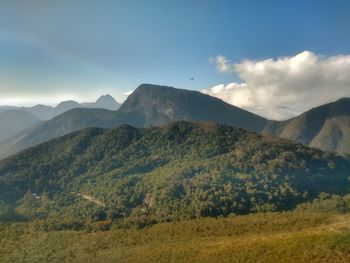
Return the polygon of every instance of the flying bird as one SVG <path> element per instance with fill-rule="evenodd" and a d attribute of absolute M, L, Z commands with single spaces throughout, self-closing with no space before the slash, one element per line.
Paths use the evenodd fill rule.
<path fill-rule="evenodd" d="M 190 80 L 194 80 L 195 78 L 196 77 L 192 77 L 191 79 L 190 77 Z"/>

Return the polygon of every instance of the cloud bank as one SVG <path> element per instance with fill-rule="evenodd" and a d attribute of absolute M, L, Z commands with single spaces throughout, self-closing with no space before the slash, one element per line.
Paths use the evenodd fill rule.
<path fill-rule="evenodd" d="M 350 97 L 350 55 L 331 56 L 327 57 L 317 55 L 309 51 L 304 51 L 294 56 L 263 60 L 259 61 L 249 60 L 244 60 L 239 63 L 233 64 L 224 56 L 218 56 L 210 60 L 215 64 L 217 70 L 222 73 L 234 73 L 238 75 L 243 83 L 237 83 L 233 82 L 226 85 L 222 84 L 203 90 L 203 92 L 220 98 L 227 102 L 271 119 L 285 119 L 296 115 L 313 107 L 344 97 Z"/>

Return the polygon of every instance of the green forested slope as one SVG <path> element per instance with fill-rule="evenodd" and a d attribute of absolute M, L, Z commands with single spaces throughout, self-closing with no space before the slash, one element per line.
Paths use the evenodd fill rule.
<path fill-rule="evenodd" d="M 139 129 L 124 125 L 114 129 L 87 129 L 59 138 L 27 150 L 0 162 L 0 198 L 4 207 L 9 205 L 16 208 L 17 213 L 30 219 L 64 216 L 73 220 L 102 220 L 107 218 L 112 220 L 127 219 L 138 224 L 204 216 L 213 216 L 264 211 L 277 211 L 290 209 L 300 202 L 311 200 L 322 192 L 335 193 L 346 193 L 349 189 L 349 160 L 274 137 L 266 137 L 228 126 L 203 123 L 175 122 L 158 127 Z"/>

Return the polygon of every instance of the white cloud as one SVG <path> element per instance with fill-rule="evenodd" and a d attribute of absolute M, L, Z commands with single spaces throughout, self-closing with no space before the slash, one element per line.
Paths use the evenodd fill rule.
<path fill-rule="evenodd" d="M 284 119 L 295 115 L 316 106 L 344 97 L 350 97 L 350 55 L 343 55 L 326 57 L 317 55 L 309 51 L 305 51 L 293 56 L 274 59 L 268 59 L 259 61 L 245 60 L 235 64 L 231 64 L 228 59 L 223 56 L 219 56 L 210 60 L 215 64 L 218 71 L 224 73 L 230 72 L 238 74 L 243 83 L 230 83 L 226 85 L 221 84 L 203 91 L 203 92 L 220 98 L 234 105 L 273 119 Z"/>
<path fill-rule="evenodd" d="M 216 66 L 216 68 L 219 72 L 224 73 L 228 73 L 234 70 L 234 66 L 230 64 L 229 60 L 224 56 L 222 55 L 220 55 L 213 58 L 210 58 L 210 62 L 214 63 Z"/>

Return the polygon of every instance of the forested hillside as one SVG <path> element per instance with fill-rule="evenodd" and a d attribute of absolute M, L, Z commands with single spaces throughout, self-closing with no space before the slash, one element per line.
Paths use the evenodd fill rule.
<path fill-rule="evenodd" d="M 246 214 L 251 212 L 288 210 L 293 208 L 299 203 L 311 200 L 322 192 L 343 194 L 349 190 L 349 160 L 276 137 L 267 137 L 228 126 L 204 123 L 174 122 L 159 127 L 143 128 L 135 128 L 126 125 L 113 129 L 86 129 L 51 141 L 29 149 L 0 162 L 0 196 L 4 209 L 14 216 L 30 219 L 51 218 L 58 217 L 83 222 L 87 220 L 128 220 L 133 223 L 142 225 L 162 221 L 178 219 L 235 214 Z"/>

